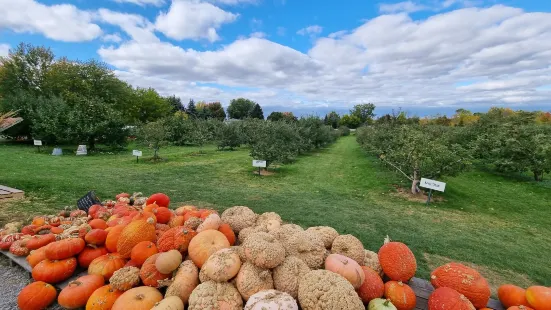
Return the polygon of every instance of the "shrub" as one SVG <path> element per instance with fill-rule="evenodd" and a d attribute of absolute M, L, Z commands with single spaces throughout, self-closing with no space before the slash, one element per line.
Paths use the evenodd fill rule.
<path fill-rule="evenodd" d="M 340 126 L 342 127 L 339 127 L 340 136 L 349 136 L 350 134 L 350 130 L 349 128 L 345 126 Z"/>

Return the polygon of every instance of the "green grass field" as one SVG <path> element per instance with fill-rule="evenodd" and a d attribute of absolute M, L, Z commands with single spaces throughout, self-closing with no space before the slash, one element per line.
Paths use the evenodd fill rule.
<path fill-rule="evenodd" d="M 171 197 L 174 207 L 181 203 L 192 203 L 222 210 L 233 205 L 247 205 L 257 212 L 276 211 L 286 220 L 305 226 L 329 225 L 343 234 L 350 233 L 361 239 L 366 248 L 377 251 L 387 233 L 392 239 L 405 242 L 413 249 L 418 261 L 418 276 L 428 278 L 431 269 L 450 260 L 468 262 L 478 267 L 493 285 L 509 282 L 524 286 L 535 283 L 551 286 L 551 265 L 548 257 L 551 252 L 551 190 L 544 185 L 531 182 L 526 179 L 512 179 L 485 171 L 477 170 L 443 180 L 448 183 L 445 194 L 437 194 L 442 199 L 428 207 L 421 202 L 410 201 L 398 194 L 393 183 L 395 176 L 380 166 L 378 162 L 366 156 L 352 137 L 344 137 L 327 149 L 300 158 L 293 164 L 280 167 L 274 175 L 261 177 L 254 175 L 247 149 L 243 148 L 235 151 L 218 151 L 213 147 L 206 147 L 203 155 L 197 155 L 198 149 L 190 147 L 175 147 L 162 149 L 160 154 L 167 160 L 154 164 L 144 158 L 137 164 L 129 152 L 79 157 L 71 155 L 56 157 L 27 146 L 0 144 L 0 184 L 23 189 L 28 199 L 0 203 L 0 223 L 41 213 L 52 213 L 66 205 L 72 205 L 89 190 L 94 190 L 103 199 L 112 198 L 116 193 L 140 191 L 146 194 L 165 192 Z"/>

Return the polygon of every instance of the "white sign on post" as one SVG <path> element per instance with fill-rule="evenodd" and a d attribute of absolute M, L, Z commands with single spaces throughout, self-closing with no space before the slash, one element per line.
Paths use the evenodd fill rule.
<path fill-rule="evenodd" d="M 79 145 L 77 150 L 76 155 L 87 155 L 87 150 L 86 145 Z"/>
<path fill-rule="evenodd" d="M 133 150 L 133 156 L 138 156 L 138 157 L 142 156 L 142 151 L 138 150 Z"/>
<path fill-rule="evenodd" d="M 37 146 L 42 146 L 42 141 L 40 140 L 34 140 L 34 145 Z"/>
<path fill-rule="evenodd" d="M 266 168 L 266 161 L 262 160 L 253 160 L 252 163 L 253 167 L 257 167 Z"/>
<path fill-rule="evenodd" d="M 418 184 L 422 187 L 427 188 L 438 191 L 443 192 L 444 192 L 446 185 L 446 183 L 429 179 L 421 178 L 420 184 Z"/>

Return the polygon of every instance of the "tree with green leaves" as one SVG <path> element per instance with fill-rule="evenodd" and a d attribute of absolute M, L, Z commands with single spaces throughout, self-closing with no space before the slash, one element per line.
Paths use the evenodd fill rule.
<path fill-rule="evenodd" d="M 263 111 L 261 107 L 257 102 L 253 107 L 249 114 L 249 117 L 252 118 L 261 119 L 263 120 L 264 118 Z"/>
<path fill-rule="evenodd" d="M 172 112 L 185 111 L 185 107 L 183 106 L 180 98 L 175 96 L 176 95 L 174 95 L 166 97 L 166 99 L 171 107 L 172 107 Z"/>
<path fill-rule="evenodd" d="M 212 102 L 207 104 L 207 108 L 210 112 L 210 117 L 222 121 L 226 118 L 226 114 L 224 109 L 220 102 Z"/>
<path fill-rule="evenodd" d="M 197 145 L 200 149 L 200 153 L 204 152 L 203 151 L 203 146 L 207 143 L 214 140 L 214 133 L 215 129 L 219 122 L 216 123 L 216 124 L 209 120 L 195 119 L 197 120 L 192 120 L 193 124 L 193 129 L 191 133 L 191 140 L 193 144 Z"/>
<path fill-rule="evenodd" d="M 366 103 L 368 104 L 360 104 L 356 105 L 350 110 L 350 114 L 351 116 L 355 116 L 360 120 L 360 124 L 368 124 L 372 123 L 375 114 L 373 113 L 375 109 L 375 105 L 371 103 Z"/>
<path fill-rule="evenodd" d="M 339 122 L 339 125 L 342 126 L 346 126 L 346 127 L 354 129 L 359 127 L 362 123 L 360 119 L 355 115 L 350 115 L 346 114 L 342 116 Z"/>
<path fill-rule="evenodd" d="M 266 161 L 268 168 L 273 162 L 282 163 L 287 163 L 293 161 L 300 152 L 301 144 L 301 139 L 295 124 L 284 122 L 263 122 L 258 124 L 255 130 L 250 132 L 250 155 L 253 159 Z"/>
<path fill-rule="evenodd" d="M 230 119 L 244 119 L 250 116 L 250 113 L 255 106 L 256 102 L 243 98 L 238 98 L 236 99 L 232 99 L 227 109 L 227 114 Z"/>
<path fill-rule="evenodd" d="M 271 112 L 269 116 L 267 118 L 268 121 L 283 121 L 294 122 L 298 121 L 298 118 L 291 112 L 277 112 L 273 111 L 275 112 Z"/>
<path fill-rule="evenodd" d="M 331 126 L 335 129 L 339 127 L 340 123 L 340 117 L 338 113 L 334 111 L 329 112 L 331 113 L 326 114 L 324 121 L 325 124 Z"/>
<path fill-rule="evenodd" d="M 223 149 L 228 148 L 231 150 L 241 145 L 242 138 L 240 136 L 242 133 L 240 129 L 240 125 L 237 123 L 224 123 L 219 126 L 216 126 L 216 140 L 218 149 L 225 150 Z"/>
<path fill-rule="evenodd" d="M 192 99 L 190 99 L 190 100 L 187 107 L 186 111 L 188 115 L 193 118 L 197 116 L 197 112 L 194 100 Z"/>
<path fill-rule="evenodd" d="M 166 99 L 159 95 L 155 89 L 151 88 L 137 88 L 134 93 L 135 104 L 133 108 L 129 113 L 133 113 L 138 120 L 143 123 L 146 122 L 156 121 L 165 117 L 169 115 L 172 111 L 172 107 Z"/>
<path fill-rule="evenodd" d="M 168 144 L 167 137 L 167 132 L 166 127 L 162 119 L 157 121 L 151 122 L 142 125 L 138 128 L 136 137 L 138 142 L 139 143 L 153 149 L 154 151 L 154 156 L 153 158 L 155 161 L 160 159 L 158 152 L 161 147 Z"/>

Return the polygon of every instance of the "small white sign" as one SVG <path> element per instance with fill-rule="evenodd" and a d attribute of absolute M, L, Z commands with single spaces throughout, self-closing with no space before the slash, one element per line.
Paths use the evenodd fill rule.
<path fill-rule="evenodd" d="M 429 179 L 421 178 L 420 185 L 422 187 L 432 189 L 437 191 L 444 192 L 446 185 L 446 183 L 434 180 Z"/>
<path fill-rule="evenodd" d="M 62 154 L 62 149 L 60 148 L 54 148 L 52 154 L 52 155 L 57 156 L 63 155 Z"/>
<path fill-rule="evenodd" d="M 76 155 L 87 155 L 87 150 L 86 145 L 79 145 L 77 151 Z"/>
<path fill-rule="evenodd" d="M 262 160 L 254 160 L 252 161 L 253 167 L 259 167 L 266 168 L 266 161 Z"/>
<path fill-rule="evenodd" d="M 42 141 L 40 140 L 34 140 L 34 145 L 37 146 L 42 146 Z"/>
<path fill-rule="evenodd" d="M 133 156 L 136 156 L 141 157 L 142 155 L 142 151 L 138 150 L 133 150 Z"/>

